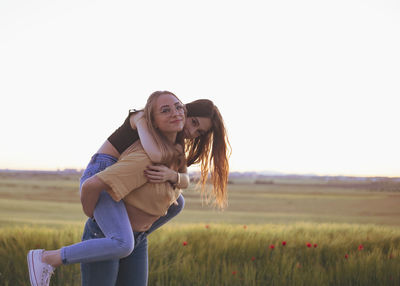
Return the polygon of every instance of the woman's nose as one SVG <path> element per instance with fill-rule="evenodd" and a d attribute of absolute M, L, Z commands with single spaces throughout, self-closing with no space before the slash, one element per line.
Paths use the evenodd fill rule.
<path fill-rule="evenodd" d="M 178 112 L 180 111 L 175 108 L 173 108 L 172 111 L 172 115 L 175 116 L 179 115 L 180 113 Z"/>

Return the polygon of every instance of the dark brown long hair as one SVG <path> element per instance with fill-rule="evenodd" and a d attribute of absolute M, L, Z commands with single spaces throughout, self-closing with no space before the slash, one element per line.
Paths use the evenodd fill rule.
<path fill-rule="evenodd" d="M 187 104 L 186 103 L 187 117 L 205 117 L 211 119 L 212 126 L 210 130 L 205 134 L 192 139 L 186 139 L 185 144 L 187 162 L 187 166 L 194 164 L 200 164 L 201 170 L 200 182 L 202 195 L 209 201 L 211 194 L 215 200 L 215 204 L 221 208 L 227 207 L 227 184 L 229 173 L 229 157 L 231 153 L 231 147 L 227 135 L 223 119 L 217 107 L 210 100 L 204 99 L 200 99 Z M 206 183 L 208 179 L 209 171 L 211 175 L 211 180 L 213 187 L 211 193 L 206 189 Z"/>

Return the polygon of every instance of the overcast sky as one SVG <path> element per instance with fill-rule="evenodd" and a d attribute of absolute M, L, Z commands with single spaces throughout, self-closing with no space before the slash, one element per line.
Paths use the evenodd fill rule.
<path fill-rule="evenodd" d="M 202 97 L 213 100 L 224 117 L 232 147 L 231 171 L 269 170 L 290 173 L 308 173 L 337 175 L 400 176 L 400 108 L 400 2 L 376 0 L 302 1 L 224 1 L 89 1 L 1 0 L 0 5 L 0 81 L 1 113 L 0 168 L 31 169 L 83 168 L 105 139 L 124 121 L 129 108 L 142 108 L 149 94 L 156 90 L 171 90 L 186 103 Z"/>

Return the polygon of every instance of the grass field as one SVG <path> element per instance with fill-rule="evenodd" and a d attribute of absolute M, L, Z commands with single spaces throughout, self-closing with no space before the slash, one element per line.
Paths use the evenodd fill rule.
<path fill-rule="evenodd" d="M 247 227 L 222 224 L 185 224 L 179 227 L 167 226 L 149 236 L 149 260 L 150 266 L 149 285 L 165 286 L 190 285 L 297 285 L 400 285 L 400 230 L 392 227 L 380 227 L 368 225 L 357 226 L 342 224 L 307 224 L 297 223 L 288 225 L 248 225 Z M 81 227 L 68 225 L 61 228 L 35 227 L 5 227 L 0 229 L 0 285 L 29 285 L 26 264 L 26 252 L 32 248 L 39 248 L 53 249 L 78 241 L 81 233 Z M 51 285 L 80 285 L 79 265 L 69 265 L 56 270 Z"/>
<path fill-rule="evenodd" d="M 400 183 L 389 180 L 379 181 L 332 181 L 277 178 L 265 184 L 256 184 L 248 180 L 233 181 L 229 186 L 229 208 L 223 212 L 202 204 L 198 192 L 192 187 L 184 193 L 186 203 L 184 211 L 170 223 L 149 237 L 150 268 L 149 285 L 396 285 L 400 285 Z M 51 249 L 79 241 L 85 219 L 79 202 L 78 187 L 79 176 L 56 174 L 0 173 L 0 285 L 28 285 L 25 256 L 28 249 L 40 247 Z M 79 265 L 75 265 L 58 270 L 50 285 L 80 285 Z"/>
<path fill-rule="evenodd" d="M 400 183 L 391 181 L 375 182 L 349 182 L 314 180 L 299 180 L 277 179 L 271 184 L 255 184 L 250 181 L 238 181 L 228 186 L 229 192 L 229 207 L 223 212 L 202 204 L 199 194 L 193 186 L 184 192 L 186 202 L 184 211 L 170 223 L 218 223 L 241 224 L 287 223 L 300 222 L 370 224 L 400 226 Z M 79 176 L 58 174 L 0 173 L 0 226 L 33 223 L 46 225 L 69 222 L 75 222 L 82 223 L 85 219 L 80 204 L 78 190 Z"/>

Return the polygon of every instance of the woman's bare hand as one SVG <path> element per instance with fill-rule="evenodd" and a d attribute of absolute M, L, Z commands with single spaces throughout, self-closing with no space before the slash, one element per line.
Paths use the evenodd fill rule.
<path fill-rule="evenodd" d="M 177 172 L 163 165 L 149 165 L 151 166 L 147 166 L 147 168 L 144 172 L 145 175 L 151 183 L 161 183 L 169 181 L 169 182 L 173 183 L 177 182 L 177 176 L 178 176 Z"/>

